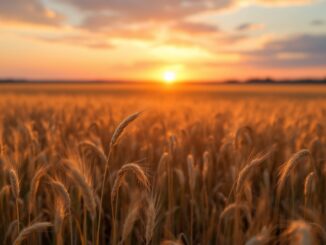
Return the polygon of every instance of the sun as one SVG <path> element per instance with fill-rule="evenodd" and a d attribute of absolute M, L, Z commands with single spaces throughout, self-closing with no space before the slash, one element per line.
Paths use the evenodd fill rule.
<path fill-rule="evenodd" d="M 165 71 L 163 74 L 163 81 L 166 83 L 171 84 L 169 83 L 174 83 L 176 80 L 176 72 L 172 71 Z"/>

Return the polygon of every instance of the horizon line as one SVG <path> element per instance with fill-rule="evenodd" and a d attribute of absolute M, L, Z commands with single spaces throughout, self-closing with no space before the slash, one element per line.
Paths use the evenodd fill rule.
<path fill-rule="evenodd" d="M 316 78 L 309 77 L 297 78 L 283 78 L 261 77 L 255 77 L 244 79 L 235 79 L 213 80 L 179 80 L 174 83 L 177 84 L 233 84 L 268 83 L 326 83 L 326 74 L 324 77 Z M 163 82 L 160 80 L 138 79 L 133 80 L 121 79 L 48 79 L 41 79 L 19 78 L 0 78 L 0 83 L 35 83 L 86 83 L 98 83 L 125 84 L 140 84 L 159 83 Z"/>

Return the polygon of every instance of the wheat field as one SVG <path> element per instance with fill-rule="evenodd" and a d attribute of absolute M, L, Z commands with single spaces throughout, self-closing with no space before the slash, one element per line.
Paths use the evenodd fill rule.
<path fill-rule="evenodd" d="M 129 89 L 103 85 L 0 85 L 0 239 L 3 244 L 136 244 L 190 244 L 243 244 L 250 245 L 273 244 L 326 244 L 325 164 L 326 90 L 323 86 L 231 86 L 192 88 Z"/>

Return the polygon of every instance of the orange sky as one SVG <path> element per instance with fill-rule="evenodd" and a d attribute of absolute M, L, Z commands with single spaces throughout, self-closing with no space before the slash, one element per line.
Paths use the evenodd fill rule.
<path fill-rule="evenodd" d="M 326 0 L 274 0 L 168 0 L 162 1 L 148 0 L 14 0 L 0 2 L 0 78 L 53 79 L 103 79 L 126 80 L 161 80 L 167 70 L 174 72 L 179 80 L 205 80 L 244 79 L 255 77 L 292 78 L 309 77 L 326 77 Z"/>

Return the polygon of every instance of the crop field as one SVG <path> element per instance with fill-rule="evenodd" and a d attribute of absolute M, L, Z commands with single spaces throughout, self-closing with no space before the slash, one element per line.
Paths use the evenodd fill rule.
<path fill-rule="evenodd" d="M 326 244 L 326 147 L 326 86 L 315 85 L 169 85 L 71 84 L 1 84 L 0 89 L 0 237 L 1 244 L 147 244 L 177 245 L 236 244 L 256 245 L 271 244 Z"/>

